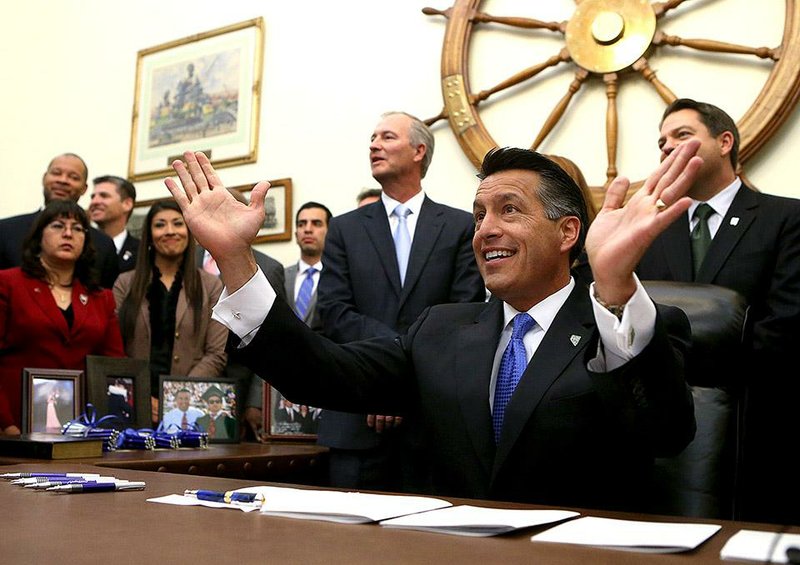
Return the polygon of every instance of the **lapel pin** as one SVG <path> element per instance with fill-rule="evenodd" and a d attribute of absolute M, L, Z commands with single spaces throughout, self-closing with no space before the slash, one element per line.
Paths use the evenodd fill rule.
<path fill-rule="evenodd" d="M 37 287 L 33 289 L 35 293 L 40 293 L 41 291 L 41 289 Z"/>
<path fill-rule="evenodd" d="M 88 302 L 88 296 L 85 294 L 80 294 L 79 297 L 81 304 L 85 306 Z"/>
<path fill-rule="evenodd" d="M 739 222 L 739 217 L 732 217 L 730 220 L 730 225 L 733 226 L 737 226 Z"/>
<path fill-rule="evenodd" d="M 124 261 L 128 261 L 131 258 L 132 254 L 130 250 L 126 250 L 123 254 L 122 258 Z"/>
<path fill-rule="evenodd" d="M 571 342 L 573 346 L 577 346 L 581 339 L 581 336 L 573 334 L 570 338 L 570 342 Z"/>

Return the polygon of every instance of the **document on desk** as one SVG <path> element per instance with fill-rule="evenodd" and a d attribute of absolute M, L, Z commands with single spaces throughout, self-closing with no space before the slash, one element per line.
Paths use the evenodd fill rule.
<path fill-rule="evenodd" d="M 532 542 L 552 542 L 585 545 L 631 551 L 654 553 L 673 553 L 689 551 L 697 547 L 721 529 L 721 525 L 690 523 L 669 523 L 634 521 L 593 517 L 584 517 L 554 527 L 531 537 Z"/>
<path fill-rule="evenodd" d="M 788 563 L 787 550 L 791 547 L 800 547 L 800 534 L 790 534 L 774 532 L 747 530 L 741 530 L 731 537 L 725 544 L 720 553 L 721 559 L 740 560 L 750 560 L 765 563 Z"/>
<path fill-rule="evenodd" d="M 410 529 L 457 535 L 481 537 L 498 535 L 524 528 L 553 523 L 578 516 L 578 512 L 558 510 L 535 510 L 490 508 L 465 505 L 459 505 L 400 517 L 382 521 L 379 524 L 384 527 Z"/>
<path fill-rule="evenodd" d="M 372 494 L 357 492 L 348 492 L 259 486 L 239 489 L 238 492 L 262 493 L 265 498 L 260 512 L 265 515 L 353 524 L 376 522 L 390 518 L 452 506 L 450 502 L 434 498 L 416 496 Z"/>

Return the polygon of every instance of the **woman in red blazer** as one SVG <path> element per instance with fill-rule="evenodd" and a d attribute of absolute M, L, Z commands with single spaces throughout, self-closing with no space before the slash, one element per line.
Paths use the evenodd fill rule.
<path fill-rule="evenodd" d="M 91 243 L 88 218 L 77 202 L 53 199 L 39 216 L 24 244 L 22 267 L 0 270 L 0 433 L 20 433 L 22 370 L 27 367 L 85 370 L 86 355 L 125 356 L 112 293 L 98 285 L 96 273 L 91 272 L 94 249 Z"/>

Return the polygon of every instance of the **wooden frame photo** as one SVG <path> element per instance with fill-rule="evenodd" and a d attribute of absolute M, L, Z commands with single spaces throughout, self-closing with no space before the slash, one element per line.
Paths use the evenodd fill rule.
<path fill-rule="evenodd" d="M 83 371 L 39 368 L 23 368 L 22 424 L 21 433 L 39 432 L 60 435 L 63 425 L 79 417 L 83 409 Z"/>
<path fill-rule="evenodd" d="M 269 180 L 270 186 L 265 202 L 265 220 L 255 239 L 253 244 L 286 241 L 291 241 L 293 236 L 292 195 L 292 181 L 290 177 L 273 180 Z M 173 199 L 169 196 L 163 198 L 150 199 L 137 201 L 134 205 L 127 227 L 130 234 L 140 239 L 145 219 L 150 207 L 156 203 Z M 249 203 L 250 195 L 254 184 L 234 186 L 229 188 L 236 190 L 244 196 L 245 200 Z"/>
<path fill-rule="evenodd" d="M 265 201 L 265 217 L 264 222 L 255 239 L 254 244 L 285 241 L 292 241 L 293 222 L 292 209 L 292 182 L 291 177 L 268 181 L 270 185 Z M 241 193 L 249 203 L 250 194 L 254 184 L 231 187 Z"/>
<path fill-rule="evenodd" d="M 262 412 L 264 416 L 263 433 L 266 439 L 305 440 L 316 441 L 319 421 L 323 413 L 322 409 L 291 403 L 275 388 L 265 384 L 264 389 L 263 408 Z"/>
<path fill-rule="evenodd" d="M 172 432 L 182 429 L 193 429 L 208 432 L 210 443 L 236 443 L 240 442 L 238 403 L 236 378 L 213 378 L 161 375 L 159 379 L 159 419 L 165 431 Z M 212 418 L 213 413 L 218 415 Z"/>
<path fill-rule="evenodd" d="M 87 393 L 87 401 L 95 407 L 97 420 L 109 414 L 118 418 L 105 427 L 124 428 L 130 427 L 141 428 L 152 428 L 151 416 L 152 410 L 151 405 L 149 364 L 147 360 L 88 355 L 86 375 Z"/>
<path fill-rule="evenodd" d="M 162 177 L 171 174 L 170 163 L 188 149 L 204 151 L 216 168 L 257 162 L 261 89 L 263 71 L 264 19 L 260 17 L 140 50 L 137 55 L 136 75 L 128 173 L 129 180 L 136 181 Z"/>

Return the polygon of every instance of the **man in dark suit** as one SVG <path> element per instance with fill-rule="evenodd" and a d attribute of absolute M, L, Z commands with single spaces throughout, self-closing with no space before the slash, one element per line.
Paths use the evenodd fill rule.
<path fill-rule="evenodd" d="M 679 309 L 654 305 L 632 271 L 650 241 L 688 208 L 690 201 L 682 196 L 702 161 L 694 155 L 700 144 L 691 140 L 669 156 L 623 208 L 629 183 L 622 177 L 610 183 L 603 208 L 585 234 L 586 206 L 579 188 L 562 169 L 534 151 L 510 148 L 495 149 L 486 156 L 474 205 L 475 231 L 472 247 L 483 278 L 494 299 L 489 302 L 438 305 L 426 310 L 402 337 L 386 336 L 340 346 L 307 328 L 272 291 L 256 267 L 247 245 L 261 226 L 267 183 L 255 186 L 247 210 L 229 198 L 204 154 L 185 152 L 183 161 L 174 162 L 183 190 L 171 178 L 164 181 L 182 208 L 193 233 L 225 260 L 220 265 L 227 292 L 214 309 L 214 316 L 242 339 L 242 356 L 253 369 L 269 368 L 273 384 L 286 396 L 311 405 L 346 410 L 368 409 L 390 414 L 408 410 L 419 415 L 425 427 L 435 494 L 532 502 L 560 506 L 642 509 L 649 503 L 644 490 L 655 457 L 676 454 L 688 444 L 694 433 L 693 403 L 684 375 L 683 360 L 690 335 L 688 320 Z M 596 279 L 587 291 L 570 277 L 570 266 L 584 244 Z"/>
<path fill-rule="evenodd" d="M 373 132 L 369 149 L 372 175 L 382 188 L 381 198 L 376 202 L 331 219 L 323 257 L 324 267 L 318 291 L 318 308 L 324 334 L 338 343 L 403 333 L 425 308 L 440 303 L 481 301 L 486 295 L 470 245 L 474 226 L 471 214 L 435 202 L 426 196 L 421 183 L 432 160 L 434 145 L 434 135 L 423 122 L 405 113 L 390 112 L 383 115 Z M 386 416 L 326 411 L 319 426 L 318 443 L 330 448 L 329 459 L 330 484 L 335 487 L 416 492 L 427 491 L 426 462 L 417 447 L 422 433 L 412 416 L 401 414 Z M 401 274 L 394 239 L 401 224 L 394 211 L 399 204 L 411 212 L 404 221 L 408 228 L 410 246 L 405 273 Z"/>
<path fill-rule="evenodd" d="M 126 179 L 112 175 L 105 175 L 93 179 L 94 187 L 88 211 L 90 219 L 107 235 L 113 240 L 117 253 L 119 273 L 125 272 L 135 268 L 140 240 L 129 233 L 127 229 L 127 225 L 136 201 L 136 190 L 134 185 Z"/>
<path fill-rule="evenodd" d="M 705 162 L 687 193 L 692 199 L 691 207 L 662 233 L 644 255 L 636 271 L 642 279 L 693 281 L 724 286 L 740 292 L 749 303 L 748 322 L 750 327 L 747 356 L 751 362 L 743 367 L 726 367 L 723 359 L 712 377 L 734 387 L 746 386 L 747 400 L 743 446 L 744 466 L 740 511 L 742 519 L 780 523 L 800 523 L 800 501 L 791 466 L 766 464 L 796 440 L 800 427 L 794 414 L 800 390 L 798 379 L 788 377 L 785 367 L 794 365 L 796 353 L 800 347 L 800 200 L 761 193 L 746 185 L 736 173 L 739 142 L 739 132 L 733 119 L 717 106 L 688 99 L 678 99 L 663 113 L 659 142 L 663 159 L 688 139 L 701 141 L 699 153 Z M 704 203 L 712 208 L 707 220 L 710 245 L 701 259 L 692 249 L 692 231 L 697 235 L 701 220 L 693 214 Z M 693 259 L 698 259 L 699 268 L 693 268 Z"/>
<path fill-rule="evenodd" d="M 226 377 L 236 379 L 238 392 L 243 395 L 243 403 L 244 409 L 241 414 L 242 424 L 241 431 L 243 439 L 259 441 L 261 437 L 261 430 L 263 426 L 263 379 L 254 377 L 253 372 L 237 360 L 237 354 L 235 350 L 230 350 L 224 372 Z M 269 283 L 278 295 L 286 300 L 284 267 L 281 263 L 272 257 L 253 248 L 252 252 L 258 266 L 265 275 Z M 215 261 L 209 252 L 197 244 L 196 259 L 198 264 L 209 273 L 219 276 L 220 272 Z M 240 202 L 247 204 L 247 200 L 240 191 L 229 189 L 230 193 Z"/>
<path fill-rule="evenodd" d="M 51 199 L 67 199 L 77 202 L 87 189 L 88 168 L 83 160 L 77 154 L 65 153 L 52 159 L 42 177 L 43 193 L 45 206 Z M 21 215 L 0 220 L 0 270 L 21 265 L 23 242 L 40 211 Z M 101 285 L 111 289 L 118 275 L 116 250 L 112 240 L 98 229 L 92 228 L 91 238 L 96 251 L 94 263 Z"/>

